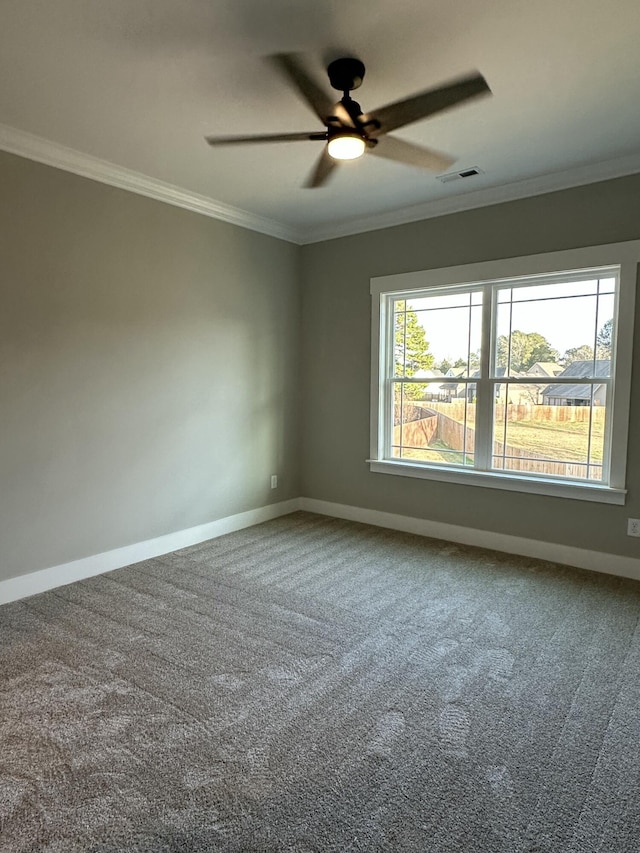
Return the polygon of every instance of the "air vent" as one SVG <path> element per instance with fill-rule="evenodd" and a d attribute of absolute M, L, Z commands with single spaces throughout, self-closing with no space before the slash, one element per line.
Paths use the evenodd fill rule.
<path fill-rule="evenodd" d="M 472 167 L 455 172 L 437 176 L 438 180 L 444 183 L 472 177 L 478 175 L 485 173 L 478 167 Z"/>

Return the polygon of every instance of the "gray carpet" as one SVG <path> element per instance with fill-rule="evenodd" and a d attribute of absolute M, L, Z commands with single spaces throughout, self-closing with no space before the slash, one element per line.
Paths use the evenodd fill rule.
<path fill-rule="evenodd" d="M 640 584 L 308 514 L 297 514 L 0 608 L 0 850 L 4 853 L 260 851 L 340 851 L 427 851 L 431 853 L 633 853 L 640 850 Z"/>

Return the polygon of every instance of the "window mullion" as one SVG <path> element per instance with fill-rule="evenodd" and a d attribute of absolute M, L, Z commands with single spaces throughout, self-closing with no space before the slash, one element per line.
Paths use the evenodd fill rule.
<path fill-rule="evenodd" d="M 603 465 L 602 472 L 603 482 L 612 483 L 612 475 L 611 471 L 612 465 L 612 449 L 611 432 L 613 405 L 614 387 L 613 372 L 610 376 L 602 379 L 602 383 L 605 388 L 605 413 L 604 436 L 604 453 L 602 463 Z"/>
<path fill-rule="evenodd" d="M 396 318 L 393 297 L 388 297 L 385 301 L 385 320 L 387 327 L 385 362 L 385 376 L 391 378 L 386 383 L 387 402 L 384 428 L 384 451 L 386 456 L 390 457 L 392 453 L 392 446 L 394 442 L 394 426 L 396 385 L 395 380 L 395 348 L 396 344 L 395 337 L 396 330 L 395 326 Z"/>
<path fill-rule="evenodd" d="M 377 423 L 377 433 L 378 437 L 376 451 L 379 457 L 387 458 L 390 454 L 393 440 L 394 396 L 394 351 L 395 339 L 394 316 L 390 298 L 386 296 L 380 298 L 380 326 L 378 333 L 382 346 L 378 356 L 379 370 L 378 392 L 381 396 L 382 404 L 379 408 Z"/>
<path fill-rule="evenodd" d="M 493 385 L 489 378 L 493 360 L 492 353 L 493 327 L 497 310 L 497 305 L 491 285 L 485 285 L 483 289 L 480 366 L 480 374 L 476 386 L 477 390 L 474 468 L 481 470 L 489 470 L 491 466 L 492 445 L 493 395 L 492 391 Z"/>

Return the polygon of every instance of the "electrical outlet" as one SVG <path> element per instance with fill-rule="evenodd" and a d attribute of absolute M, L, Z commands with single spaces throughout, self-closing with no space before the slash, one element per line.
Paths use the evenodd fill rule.
<path fill-rule="evenodd" d="M 271 476 L 271 489 L 276 489 L 278 485 L 278 478 L 275 474 Z M 636 535 L 640 536 L 640 532 Z"/>
<path fill-rule="evenodd" d="M 629 518 L 628 523 L 627 534 L 632 537 L 640 537 L 640 519 L 635 519 Z"/>

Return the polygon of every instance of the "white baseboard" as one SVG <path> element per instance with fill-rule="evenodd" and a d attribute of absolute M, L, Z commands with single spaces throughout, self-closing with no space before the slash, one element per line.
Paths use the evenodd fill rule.
<path fill-rule="evenodd" d="M 583 549 L 575 547 L 449 524 L 307 498 L 301 498 L 299 508 L 302 510 L 415 534 L 554 562 L 594 571 L 640 580 L 640 559 Z"/>
<path fill-rule="evenodd" d="M 300 508 L 299 499 L 293 499 L 237 514 L 208 523 L 63 564 L 11 578 L 0 582 L 0 605 L 36 594 L 80 580 L 168 553 L 294 512 Z"/>
<path fill-rule="evenodd" d="M 187 547 L 300 510 L 306 511 L 434 538 L 535 558 L 633 579 L 640 580 L 640 559 L 590 550 L 433 521 L 308 498 L 299 498 L 270 505 L 213 521 L 209 523 L 71 562 L 0 581 L 0 605 Z"/>

